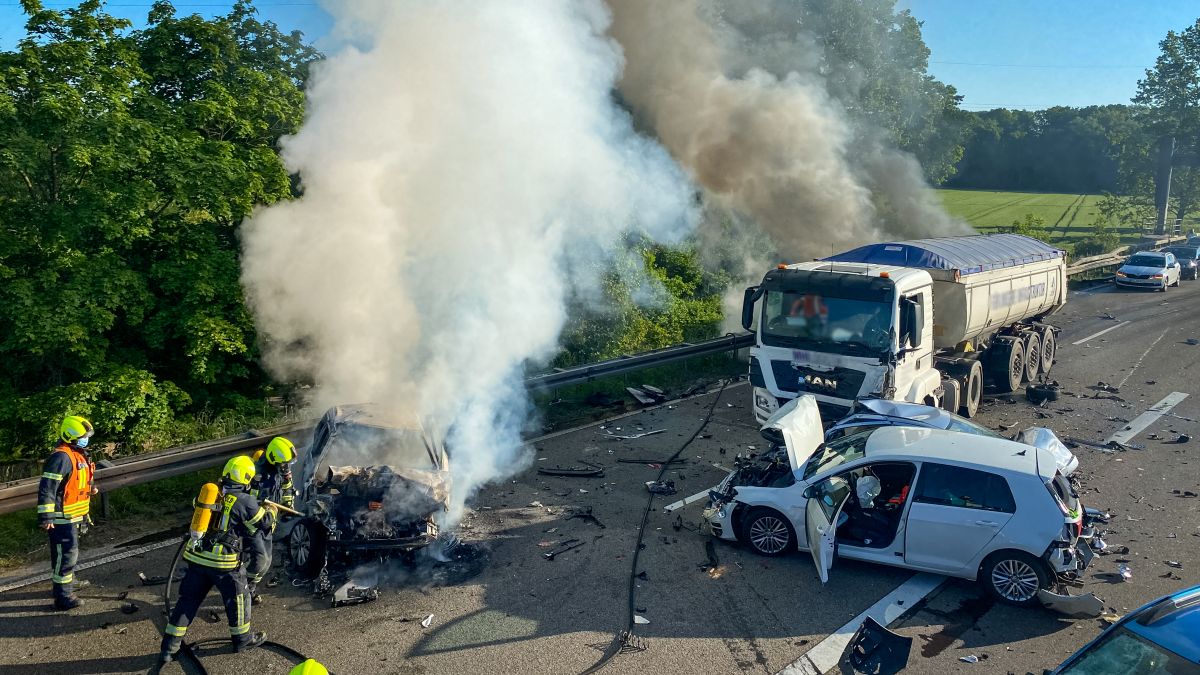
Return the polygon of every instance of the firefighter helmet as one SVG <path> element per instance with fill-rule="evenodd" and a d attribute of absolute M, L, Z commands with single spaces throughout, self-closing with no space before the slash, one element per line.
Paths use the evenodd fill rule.
<path fill-rule="evenodd" d="M 283 437 L 276 437 L 268 444 L 265 455 L 269 464 L 276 465 L 292 462 L 295 458 L 295 446 L 291 441 Z"/>
<path fill-rule="evenodd" d="M 73 444 L 82 438 L 90 438 L 94 432 L 93 427 L 89 421 L 82 417 L 72 415 L 64 418 L 60 426 L 60 438 L 63 442 Z"/>
<path fill-rule="evenodd" d="M 225 465 L 222 472 L 223 478 L 242 485 L 249 485 L 256 473 L 254 462 L 247 456 L 241 455 L 231 458 Z"/>
<path fill-rule="evenodd" d="M 295 666 L 289 671 L 288 675 L 328 675 L 329 671 L 321 664 L 310 658 Z"/>

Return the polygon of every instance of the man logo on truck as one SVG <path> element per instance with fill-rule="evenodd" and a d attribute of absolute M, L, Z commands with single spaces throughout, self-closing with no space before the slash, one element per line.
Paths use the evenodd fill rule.
<path fill-rule="evenodd" d="M 814 387 L 827 390 L 833 392 L 837 390 L 838 385 L 838 381 L 831 378 L 808 374 L 803 377 L 804 384 L 810 388 Z"/>

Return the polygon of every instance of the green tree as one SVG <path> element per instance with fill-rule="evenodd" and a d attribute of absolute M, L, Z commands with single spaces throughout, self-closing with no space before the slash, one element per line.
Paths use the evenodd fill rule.
<path fill-rule="evenodd" d="M 0 53 L 0 220 L 9 232 L 0 242 L 0 355 L 7 367 L 0 374 L 0 444 L 15 457 L 39 454 L 56 418 L 68 411 L 93 417 L 107 440 L 147 447 L 174 440 L 169 423 L 178 412 L 199 407 L 223 407 L 261 390 L 253 325 L 242 300 L 235 226 L 253 207 L 291 196 L 290 180 L 274 148 L 279 136 L 295 131 L 303 115 L 302 83 L 315 55 L 298 34 L 284 35 L 272 24 L 257 21 L 250 3 L 240 2 L 223 18 L 178 17 L 167 1 L 154 4 L 145 30 L 132 31 L 128 22 L 106 14 L 98 0 L 87 0 L 63 12 L 43 8 L 38 0 L 23 0 L 28 32 L 14 51 Z"/>

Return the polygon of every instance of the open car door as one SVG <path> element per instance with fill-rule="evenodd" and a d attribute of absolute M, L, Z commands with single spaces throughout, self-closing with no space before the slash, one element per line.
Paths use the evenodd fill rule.
<path fill-rule="evenodd" d="M 836 531 L 843 508 L 850 495 L 851 489 L 850 484 L 841 477 L 833 476 L 808 488 L 805 492 L 807 498 L 806 515 L 806 529 L 808 545 L 822 583 L 826 583 L 836 552 Z"/>

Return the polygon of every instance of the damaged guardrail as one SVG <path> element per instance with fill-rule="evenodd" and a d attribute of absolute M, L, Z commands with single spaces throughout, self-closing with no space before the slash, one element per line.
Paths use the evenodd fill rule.
<path fill-rule="evenodd" d="M 259 430 L 251 430 L 236 436 L 197 443 L 101 463 L 96 472 L 96 483 L 102 492 L 133 486 L 218 466 L 234 455 L 262 446 L 267 439 L 277 435 L 307 433 L 313 426 L 312 420 Z M 753 345 L 754 335 L 749 333 L 738 335 L 731 334 L 712 340 L 687 344 L 621 357 L 568 369 L 559 369 L 527 378 L 526 385 L 531 390 L 549 390 L 593 381 L 600 378 L 647 368 L 685 359 L 739 350 Z M 27 478 L 8 482 L 0 486 L 0 514 L 35 508 L 39 478 Z"/>

